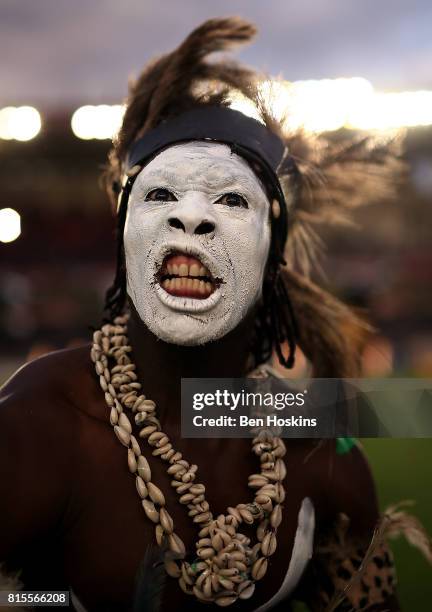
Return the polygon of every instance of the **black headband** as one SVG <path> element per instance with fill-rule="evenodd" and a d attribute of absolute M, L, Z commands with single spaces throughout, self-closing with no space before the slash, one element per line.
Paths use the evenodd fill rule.
<path fill-rule="evenodd" d="M 194 109 L 163 122 L 153 129 L 148 131 L 131 145 L 126 160 L 126 172 L 137 166 L 142 166 L 149 162 L 151 158 L 169 146 L 192 141 L 211 141 L 226 144 L 235 152 L 253 164 L 258 164 L 263 176 L 264 183 L 270 191 L 270 197 L 279 201 L 280 212 L 277 218 L 272 213 L 272 239 L 276 244 L 276 256 L 279 262 L 284 263 L 283 253 L 288 231 L 287 206 L 277 174 L 277 169 L 284 157 L 285 146 L 282 140 L 261 123 L 256 120 L 228 107 L 209 106 Z M 123 189 L 122 199 L 126 204 L 135 176 L 131 176 Z M 284 158 L 285 172 L 296 172 L 295 160 Z"/>
<path fill-rule="evenodd" d="M 285 146 L 281 139 L 258 121 L 228 107 L 209 106 L 191 110 L 160 124 L 155 128 L 147 132 L 144 136 L 133 143 L 129 151 L 126 164 L 128 169 L 140 163 L 155 153 L 170 145 L 193 140 L 206 140 L 215 141 L 232 145 L 238 145 L 259 156 L 275 173 L 283 157 Z"/>

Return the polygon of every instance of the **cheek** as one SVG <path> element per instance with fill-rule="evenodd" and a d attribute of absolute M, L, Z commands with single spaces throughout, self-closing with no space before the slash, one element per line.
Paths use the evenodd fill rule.
<path fill-rule="evenodd" d="M 158 233 L 160 224 L 157 215 L 151 214 L 144 209 L 131 207 L 128 212 L 126 219 L 124 231 L 124 236 L 123 240 L 126 251 L 131 257 L 135 251 L 140 252 L 153 242 L 154 238 Z"/>
<path fill-rule="evenodd" d="M 247 274 L 249 278 L 254 277 L 260 279 L 264 270 L 269 250 L 270 240 L 270 225 L 264 215 L 256 215 L 252 218 L 247 220 L 238 221 L 231 225 L 229 236 L 229 245 L 230 257 L 234 266 L 240 275 Z M 228 232 L 224 235 L 228 236 Z"/>

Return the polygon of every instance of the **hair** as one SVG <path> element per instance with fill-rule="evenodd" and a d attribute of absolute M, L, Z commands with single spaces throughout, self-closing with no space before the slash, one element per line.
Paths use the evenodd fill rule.
<path fill-rule="evenodd" d="M 282 120 L 277 120 L 260 92 L 260 85 L 266 77 L 232 60 L 208 61 L 210 55 L 251 41 L 257 32 L 254 25 L 238 17 L 209 19 L 193 31 L 177 49 L 150 62 L 131 86 L 122 125 L 109 156 L 109 161 L 104 173 L 104 182 L 112 203 L 116 207 L 127 152 L 134 141 L 159 124 L 185 111 L 202 106 L 228 105 L 233 91 L 239 92 L 254 105 L 261 121 L 284 141 L 288 153 L 277 171 L 288 209 L 289 232 L 284 255 L 287 264 L 277 271 L 269 270 L 263 289 L 263 303 L 257 318 L 254 355 L 256 363 L 263 362 L 275 349 L 281 362 L 291 366 L 295 340 L 313 366 L 313 375 L 327 377 L 357 376 L 360 368 L 360 349 L 371 329 L 368 324 L 351 309 L 311 281 L 311 272 L 319 254 L 320 244 L 317 228 L 323 224 L 349 223 L 349 211 L 372 201 L 394 198 L 401 178 L 403 166 L 400 160 L 400 137 L 385 140 L 347 135 L 334 138 L 324 135 L 307 135 L 301 131 L 285 133 Z M 125 205 L 117 212 L 117 268 L 114 283 L 107 293 L 106 309 L 113 317 L 124 308 L 126 300 L 126 275 L 123 247 L 123 230 L 127 211 Z M 283 357 L 281 346 L 285 339 L 290 342 L 290 357 Z M 292 158 L 299 171 L 292 175 Z"/>

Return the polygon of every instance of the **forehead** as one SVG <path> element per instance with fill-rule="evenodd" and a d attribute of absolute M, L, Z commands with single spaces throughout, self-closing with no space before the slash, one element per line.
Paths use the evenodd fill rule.
<path fill-rule="evenodd" d="M 243 158 L 232 152 L 229 146 L 219 143 L 194 141 L 189 143 L 174 145 L 163 151 L 144 167 L 136 179 L 140 182 L 161 178 L 171 183 L 176 181 L 180 183 L 189 182 L 193 184 L 201 181 L 211 185 L 213 183 L 218 184 L 222 182 L 231 183 L 238 182 L 247 184 L 253 188 L 261 187 L 259 180 L 248 164 Z"/>

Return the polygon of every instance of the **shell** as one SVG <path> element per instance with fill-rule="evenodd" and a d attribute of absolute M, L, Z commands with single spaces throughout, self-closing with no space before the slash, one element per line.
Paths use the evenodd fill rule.
<path fill-rule="evenodd" d="M 171 483 L 173 487 L 175 487 L 178 494 L 181 495 L 183 494 L 190 489 L 191 485 L 191 483 L 182 483 L 181 481 L 177 481 L 173 480 Z"/>
<path fill-rule="evenodd" d="M 274 508 L 270 516 L 270 523 L 272 527 L 272 528 L 277 529 L 279 526 L 282 520 L 282 509 L 281 505 L 277 504 Z"/>
<path fill-rule="evenodd" d="M 186 504 L 193 500 L 195 496 L 194 495 L 190 493 L 186 493 L 179 498 L 180 503 L 182 504 Z"/>
<path fill-rule="evenodd" d="M 211 582 L 213 591 L 216 592 L 219 590 L 220 590 L 220 585 L 218 577 L 218 574 L 214 573 L 212 573 L 211 576 Z"/>
<path fill-rule="evenodd" d="M 138 442 L 135 436 L 131 435 L 130 437 L 130 441 L 131 447 L 136 456 L 138 456 L 141 454 L 141 450 Z"/>
<path fill-rule="evenodd" d="M 160 510 L 160 515 L 159 517 L 160 523 L 163 529 L 167 534 L 171 534 L 173 531 L 173 520 L 165 508 L 162 507 Z"/>
<path fill-rule="evenodd" d="M 155 538 L 158 545 L 158 546 L 162 547 L 164 543 L 164 538 L 165 536 L 164 531 L 161 525 L 159 524 L 158 523 L 155 527 Z"/>
<path fill-rule="evenodd" d="M 215 550 L 211 547 L 207 547 L 209 548 L 201 548 L 197 551 L 197 555 L 202 559 L 204 560 L 209 559 L 215 556 Z"/>
<path fill-rule="evenodd" d="M 151 482 L 147 482 L 147 486 L 150 498 L 154 503 L 159 505 L 160 506 L 164 506 L 165 504 L 165 498 L 161 490 L 155 485 Z"/>
<path fill-rule="evenodd" d="M 150 481 L 151 477 L 151 470 L 147 460 L 146 459 L 143 455 L 140 455 L 137 460 L 137 469 L 138 473 L 143 479 L 147 484 Z"/>
<path fill-rule="evenodd" d="M 259 580 L 263 578 L 266 573 L 268 565 L 268 563 L 267 558 L 263 557 L 261 557 L 256 561 L 252 567 L 251 575 L 254 580 Z"/>
<path fill-rule="evenodd" d="M 198 535 L 200 538 L 204 538 L 206 537 L 210 534 L 210 530 L 209 526 L 205 526 L 199 531 Z"/>
<path fill-rule="evenodd" d="M 210 599 L 212 595 L 212 585 L 211 576 L 207 576 L 204 581 L 203 586 L 203 592 L 205 597 Z"/>
<path fill-rule="evenodd" d="M 194 582 L 193 580 L 188 573 L 187 568 L 188 564 L 184 563 L 182 563 L 181 566 L 181 572 L 183 579 L 185 582 L 187 584 L 191 586 L 192 586 Z"/>
<path fill-rule="evenodd" d="M 114 400 L 112 396 L 107 392 L 105 392 L 105 400 L 106 404 L 110 407 L 114 406 Z"/>
<path fill-rule="evenodd" d="M 151 445 L 156 445 L 157 442 L 162 438 L 166 437 L 164 433 L 160 431 L 154 431 L 148 438 L 148 443 Z"/>
<path fill-rule="evenodd" d="M 211 547 L 212 545 L 212 540 L 209 538 L 200 538 L 196 544 L 197 549 L 198 548 L 204 548 Z"/>
<path fill-rule="evenodd" d="M 152 522 L 157 523 L 159 522 L 159 513 L 156 509 L 153 502 L 150 501 L 146 499 L 143 499 L 142 502 L 143 507 L 146 515 Z"/>
<path fill-rule="evenodd" d="M 228 568 L 224 569 L 220 569 L 219 571 L 219 574 L 223 576 L 230 577 L 236 576 L 239 574 L 239 570 L 236 568 Z"/>
<path fill-rule="evenodd" d="M 193 518 L 193 522 L 196 523 L 204 523 L 210 520 L 211 520 L 212 516 L 211 512 L 206 512 L 199 514 Z"/>
<path fill-rule="evenodd" d="M 169 441 L 169 440 L 168 436 L 164 435 L 163 437 L 159 439 L 156 443 L 156 447 L 159 448 L 160 448 L 166 445 Z"/>
<path fill-rule="evenodd" d="M 95 368 L 96 366 L 96 371 L 98 375 L 102 375 L 104 371 L 104 367 L 101 361 L 96 361 Z"/>
<path fill-rule="evenodd" d="M 239 513 L 240 513 L 243 520 L 246 524 L 251 524 L 254 522 L 254 518 L 251 512 L 248 510 L 244 508 L 240 508 L 242 509 L 239 509 Z"/>
<path fill-rule="evenodd" d="M 136 412 L 134 419 L 137 426 L 138 426 L 144 423 L 145 419 L 146 421 L 147 413 L 145 412 L 138 412 L 137 414 Z"/>
<path fill-rule="evenodd" d="M 283 460 L 281 459 L 277 459 L 274 469 L 278 477 L 278 480 L 283 481 L 286 476 L 287 473 L 285 464 Z"/>
<path fill-rule="evenodd" d="M 129 470 L 131 473 L 135 473 L 137 469 L 137 463 L 135 454 L 131 448 L 128 448 L 128 464 Z"/>
<path fill-rule="evenodd" d="M 170 475 L 175 475 L 177 472 L 184 471 L 184 467 L 181 465 L 177 463 L 174 463 L 168 468 L 167 473 Z"/>
<path fill-rule="evenodd" d="M 232 595 L 234 596 L 224 596 L 217 598 L 215 602 L 218 606 L 222 607 L 226 607 L 232 605 L 237 599 L 237 595 Z"/>
<path fill-rule="evenodd" d="M 267 520 L 269 519 L 265 519 L 263 520 L 262 520 L 257 529 L 257 538 L 259 542 L 263 542 L 262 541 L 267 531 L 269 521 Z"/>
<path fill-rule="evenodd" d="M 239 523 L 243 520 L 241 515 L 238 509 L 237 508 L 229 507 L 227 508 L 228 514 L 233 516 L 237 519 Z"/>
<path fill-rule="evenodd" d="M 178 565 L 178 564 L 171 560 L 165 560 L 164 563 L 165 569 L 168 575 L 174 578 L 179 578 L 181 575 L 181 571 Z"/>
<path fill-rule="evenodd" d="M 118 413 L 114 406 L 113 408 L 112 406 L 110 413 L 110 422 L 113 426 L 118 424 Z"/>
<path fill-rule="evenodd" d="M 251 581 L 245 581 L 238 587 L 239 597 L 239 598 L 244 600 L 250 598 L 254 592 L 255 588 L 255 584 Z"/>
<path fill-rule="evenodd" d="M 261 546 L 262 553 L 266 557 L 273 555 L 277 547 L 277 543 L 276 534 L 272 532 L 268 532 L 264 537 Z"/>
<path fill-rule="evenodd" d="M 104 392 L 108 391 L 108 385 L 103 375 L 100 375 L 99 379 L 100 385 L 101 387 Z"/>
<path fill-rule="evenodd" d="M 275 501 L 277 501 L 279 503 L 283 503 L 283 502 L 285 499 L 286 493 L 285 495 L 285 490 L 282 484 L 281 483 L 277 483 L 276 488 L 276 494 Z"/>
<path fill-rule="evenodd" d="M 162 455 L 166 453 L 173 448 L 171 443 L 167 443 L 166 445 L 160 448 L 156 448 L 152 453 L 153 457 L 154 456 Z"/>
<path fill-rule="evenodd" d="M 224 542 L 220 534 L 218 533 L 216 534 L 215 534 L 211 540 L 211 544 L 214 549 L 218 552 L 225 546 Z"/>
<path fill-rule="evenodd" d="M 176 553 L 182 556 L 184 556 L 186 552 L 184 543 L 183 542 L 179 537 L 177 534 L 173 533 L 168 535 L 168 543 L 171 550 Z"/>
<path fill-rule="evenodd" d="M 232 581 L 227 577 L 223 575 L 219 575 L 218 579 L 220 584 L 223 588 L 227 590 L 231 590 L 234 589 L 235 583 Z"/>
<path fill-rule="evenodd" d="M 114 425 L 114 431 L 116 435 L 119 440 L 124 446 L 128 447 L 130 442 L 130 434 L 120 426 L 116 425 L 115 427 Z"/>
<path fill-rule="evenodd" d="M 148 496 L 148 492 L 147 487 L 143 479 L 139 476 L 137 476 L 136 479 L 136 485 L 137 491 L 139 495 L 142 499 L 146 498 Z"/>
<path fill-rule="evenodd" d="M 192 503 L 196 505 L 199 505 L 205 501 L 205 497 L 204 494 L 202 494 L 195 497 Z"/>
<path fill-rule="evenodd" d="M 148 437 L 151 433 L 155 432 L 157 429 L 156 425 L 149 425 L 145 427 L 139 432 L 139 437 L 144 438 L 144 437 Z"/>
<path fill-rule="evenodd" d="M 171 459 L 171 458 L 175 453 L 174 449 L 172 448 L 167 451 L 167 452 L 160 455 L 163 460 L 168 461 Z"/>
<path fill-rule="evenodd" d="M 194 494 L 195 495 L 199 495 L 205 493 L 205 487 L 204 485 L 200 483 L 196 483 L 192 485 L 189 485 L 189 483 L 186 483 L 184 484 L 190 486 L 190 492 Z"/>
<path fill-rule="evenodd" d="M 210 601 L 199 588 L 195 585 L 192 588 L 193 593 L 198 600 L 203 602 L 207 603 Z"/>

